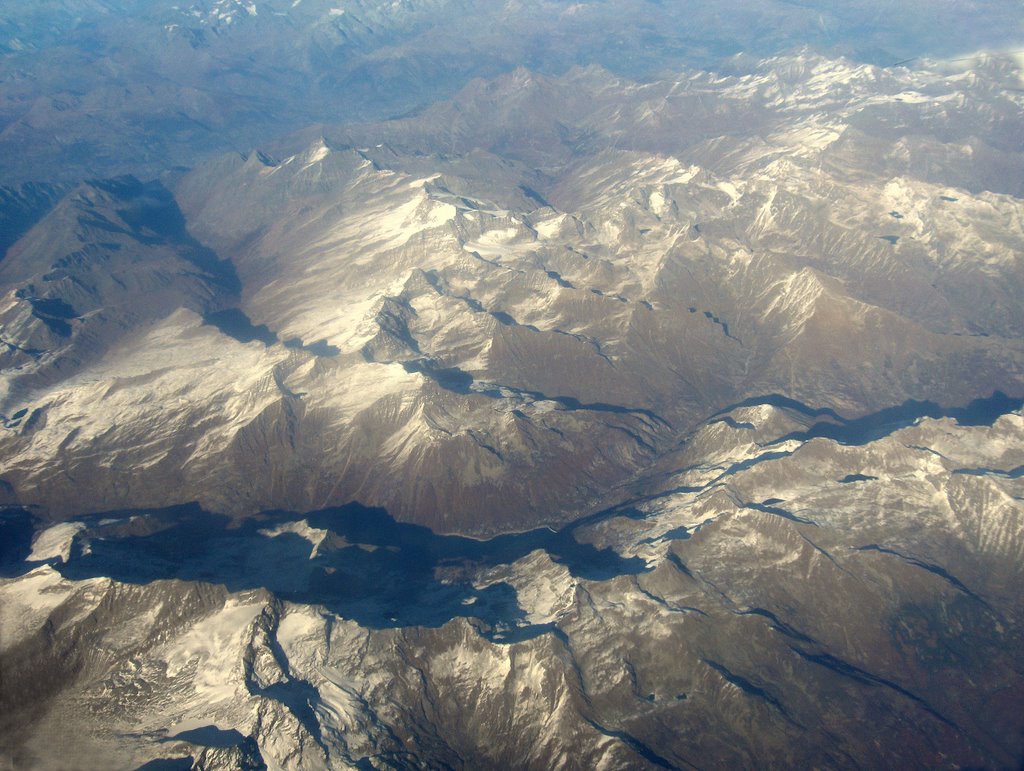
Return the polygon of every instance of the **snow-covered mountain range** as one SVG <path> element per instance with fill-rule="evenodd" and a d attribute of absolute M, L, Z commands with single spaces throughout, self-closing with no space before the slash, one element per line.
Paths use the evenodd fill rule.
<path fill-rule="evenodd" d="M 1005 405 L 948 418 L 849 427 L 791 404 L 761 402 L 735 408 L 704 423 L 687 444 L 632 487 L 630 500 L 557 532 L 546 529 L 484 541 L 438 536 L 359 507 L 250 519 L 240 526 L 195 508 L 105 515 L 38 529 L 8 520 L 6 543 L 13 545 L 1 589 L 3 729 L 16 767 L 57 767 L 72 750 L 80 768 L 552 768 L 681 768 L 695 766 L 1006 767 L 1020 757 L 1022 518 L 1024 422 L 1019 410 L 991 420 Z"/>
<path fill-rule="evenodd" d="M 1014 73 L 995 61 L 968 74 L 896 71 L 804 56 L 762 64 L 745 76 L 686 73 L 670 82 L 638 85 L 590 68 L 553 80 L 518 71 L 491 83 L 478 83 L 417 119 L 323 131 L 277 154 L 230 155 L 200 167 L 167 188 L 128 180 L 87 184 L 70 193 L 11 247 L 1 267 L 6 358 L 0 467 L 12 503 L 42 506 L 51 517 L 196 500 L 210 510 L 240 515 L 275 508 L 302 511 L 359 501 L 444 532 L 490 534 L 570 520 L 591 509 L 720 409 L 752 397 L 777 394 L 854 418 L 916 399 L 954 408 L 998 390 L 1021 395 L 1024 322 L 1019 175 L 995 176 L 1024 162 L 1011 130 L 1022 116 L 1019 95 L 1005 86 Z"/>
<path fill-rule="evenodd" d="M 711 67 L 738 51 L 764 58 L 812 44 L 818 50 L 884 65 L 923 55 L 957 57 L 976 50 L 1020 48 L 1024 33 L 1018 0 L 913 0 L 883 11 L 876 0 L 794 3 L 787 0 L 716 0 L 712 3 L 674 3 L 657 0 L 508 0 L 480 3 L 458 0 L 108 0 L 5 0 L 0 6 L 0 184 L 59 180 L 69 182 L 128 173 L 149 179 L 174 166 L 191 166 L 213 154 L 247 149 L 317 121 L 368 121 L 411 112 L 453 95 L 474 77 L 493 78 L 518 66 L 557 75 L 576 65 L 600 64 L 626 77 L 650 79 L 687 66 Z"/>
<path fill-rule="evenodd" d="M 166 147 L 150 157 L 124 150 L 143 178 L 45 175 L 0 191 L 0 768 L 1014 767 L 1024 755 L 1024 89 L 1014 56 L 883 66 L 807 50 L 762 58 L 736 55 L 713 70 L 682 66 L 640 79 L 593 64 L 555 73 L 506 67 L 437 84 L 450 97 L 398 119 L 319 122 L 241 151 L 197 150 L 192 168 L 170 168 Z M 198 60 L 231 36 L 293 20 L 352 46 L 386 29 L 396 49 L 433 36 L 452 3 L 212 2 L 159 10 L 167 35 L 181 35 Z M 583 4 L 505 3 L 503 16 L 601 12 Z M 79 28 L 62 3 L 40 4 L 57 35 Z M 254 128 L 251 137 L 312 121 L 310 112 Z"/>

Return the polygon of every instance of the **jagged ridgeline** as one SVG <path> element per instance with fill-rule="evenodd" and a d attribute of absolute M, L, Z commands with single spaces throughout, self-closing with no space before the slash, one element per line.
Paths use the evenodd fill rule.
<path fill-rule="evenodd" d="M 820 433 L 843 422 L 792 402 L 769 399 L 735 406 L 699 427 L 683 450 L 665 456 L 627 499 L 557 532 L 546 529 L 482 540 L 445 536 L 356 505 L 301 515 L 276 513 L 236 522 L 195 507 L 106 513 L 33 529 L 31 512 L 5 512 L 0 614 L 4 631 L 1 730 L 18 766 L 33 767 L 54 757 L 54 736 L 78 750 L 88 767 L 160 767 L 403 768 L 412 763 L 458 767 L 554 767 L 671 768 L 717 764 L 929 767 L 951 757 L 958 765 L 1007 765 L 1019 755 L 1020 691 L 1005 684 L 1020 682 L 1022 533 L 1020 502 L 1024 417 L 992 399 L 954 417 L 893 416 L 853 424 L 841 439 Z M 879 730 L 862 730 L 865 713 Z"/>
<path fill-rule="evenodd" d="M 895 70 L 802 56 L 763 62 L 746 74 L 726 77 L 695 71 L 641 86 L 592 67 L 553 80 L 520 70 L 490 83 L 478 83 L 418 116 L 367 126 L 323 127 L 260 152 L 216 158 L 167 186 L 128 178 L 85 184 L 68 193 L 10 247 L 0 269 L 10 299 L 2 313 L 8 366 L 0 469 L 11 503 L 36 505 L 50 519 L 133 506 L 162 507 L 196 500 L 207 510 L 243 517 L 271 509 L 307 511 L 358 501 L 441 532 L 484 535 L 564 524 L 603 505 L 713 413 L 744 400 L 775 393 L 850 420 L 915 401 L 950 410 L 1000 391 L 1021 395 L 1023 279 L 1019 268 L 1021 153 L 1011 145 L 1021 108 L 1009 85 L 1016 71 L 995 58 L 967 73 Z"/>
<path fill-rule="evenodd" d="M 1024 756 L 1021 581 L 1024 562 L 1024 103 L 1019 62 L 1012 54 L 893 62 L 946 45 L 1005 40 L 1014 27 L 999 2 L 973 26 L 950 3 L 902 4 L 907 30 L 851 37 L 844 29 L 873 29 L 873 4 L 815 11 L 765 2 L 756 23 L 739 6 L 634 2 L 485 4 L 219 0 L 186 4 L 44 2 L 1 19 L 0 140 L 0 518 L 0 768 L 147 769 L 909 767 L 1015 768 Z M 142 50 L 161 61 L 144 89 L 134 77 Z"/>

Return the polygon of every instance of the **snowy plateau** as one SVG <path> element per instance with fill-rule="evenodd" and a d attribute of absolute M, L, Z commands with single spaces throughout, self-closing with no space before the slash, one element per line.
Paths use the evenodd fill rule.
<path fill-rule="evenodd" d="M 547 76 L 524 68 L 468 83 L 451 98 L 393 120 L 319 124 L 146 181 L 132 177 L 4 188 L 10 242 L 0 266 L 0 674 L 0 768 L 164 769 L 511 768 L 1016 768 L 1024 757 L 1024 92 L 1019 61 L 998 55 L 885 68 L 806 51 L 636 81 L 594 65 Z M 259 1 L 189 5 L 211 27 L 249 23 L 266 13 Z"/>

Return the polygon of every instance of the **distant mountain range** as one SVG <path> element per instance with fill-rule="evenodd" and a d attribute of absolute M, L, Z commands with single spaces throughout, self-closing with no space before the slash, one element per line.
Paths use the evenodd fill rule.
<path fill-rule="evenodd" d="M 724 58 L 740 53 L 759 58 L 810 46 L 829 54 L 885 66 L 920 55 L 959 56 L 981 49 L 1021 47 L 1020 4 L 1013 0 L 903 2 L 884 6 L 872 0 L 845 3 L 725 0 L 709 3 L 677 3 L 640 0 L 583 3 L 566 0 L 513 0 L 475 4 L 460 0 L 187 0 L 175 4 L 145 0 L 34 0 L 30 3 L 6 2 L 0 12 L 0 181 L 73 181 L 129 173 L 149 179 L 174 166 L 193 166 L 202 158 L 231 150 L 245 153 L 283 133 L 320 121 L 376 120 L 417 110 L 457 92 L 474 77 L 493 78 L 520 65 L 544 74 L 561 74 L 575 65 L 599 64 L 622 76 L 643 79 L 688 67 L 719 67 Z"/>

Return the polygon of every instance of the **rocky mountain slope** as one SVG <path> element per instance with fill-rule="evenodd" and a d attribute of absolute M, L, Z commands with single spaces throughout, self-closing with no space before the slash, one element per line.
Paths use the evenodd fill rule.
<path fill-rule="evenodd" d="M 994 417 L 1007 405 L 991 402 L 952 417 L 846 424 L 797 405 L 761 402 L 731 409 L 700 426 L 686 446 L 629 489 L 630 500 L 557 532 L 546 529 L 484 541 L 439 536 L 360 507 L 264 517 L 241 526 L 193 508 L 88 518 L 14 535 L 2 585 L 3 724 L 15 767 L 54 768 L 73 750 L 78 768 L 551 768 L 674 768 L 719 766 L 930 767 L 1011 767 L 1021 756 L 1021 568 L 1024 551 L 1024 420 L 1019 409 Z"/>
<path fill-rule="evenodd" d="M 715 411 L 752 397 L 779 394 L 853 418 L 918 399 L 954 408 L 997 390 L 1022 395 L 1022 221 L 1019 184 L 1021 99 L 1006 61 L 989 60 L 967 74 L 885 70 L 807 55 L 758 65 L 745 75 L 684 74 L 671 82 L 639 85 L 590 68 L 553 81 L 521 70 L 490 84 L 478 83 L 418 118 L 324 132 L 292 152 L 226 156 L 183 177 L 173 190 L 126 180 L 75 191 L 10 248 L 0 273 L 9 288 L 3 335 L 15 366 L 7 368 L 0 469 L 14 503 L 42 506 L 46 517 L 197 501 L 210 510 L 242 515 L 275 508 L 302 511 L 359 501 L 443 532 L 491 534 L 566 522 L 602 504 L 611 488 L 641 472 Z M 123 299 L 144 287 L 151 298 L 140 312 Z M 448 152 L 426 152 L 427 142 L 439 142 Z"/>
<path fill-rule="evenodd" d="M 488 5 L 509 48 L 469 37 L 462 59 L 446 56 L 468 18 L 461 3 L 200 2 L 181 4 L 44 2 L 0 19 L 7 50 L 0 94 L 7 111 L 18 88 L 48 95 L 28 116 L 3 113 L 0 243 L 0 768 L 162 769 L 864 767 L 1015 768 L 1024 756 L 1021 575 L 1024 545 L 1024 93 L 1018 60 L 996 55 L 886 67 L 808 50 L 774 53 L 801 25 L 862 21 L 870 3 L 819 16 L 766 2 L 769 58 L 736 55 L 711 71 L 678 63 L 743 47 L 759 26 L 728 18 L 703 53 L 681 50 L 700 35 L 668 4 L 622 32 L 624 48 L 661 54 L 617 67 L 615 35 L 596 35 L 625 5 L 529 2 Z M 106 90 L 156 28 L 171 41 L 150 47 L 177 61 L 168 90 Z M 81 79 L 59 105 L 34 68 L 67 40 Z M 392 79 L 405 85 L 356 114 L 341 104 L 314 109 L 304 99 L 338 92 L 355 101 Z M 187 72 L 209 87 L 212 66 L 224 126 L 197 125 L 214 91 L 189 90 Z M 255 87 L 245 58 L 260 51 L 290 61 Z M 949 5 L 904 4 L 915 24 L 949 25 Z M 531 58 L 517 48 L 540 19 L 552 19 Z M 380 116 L 441 95 L 452 97 L 391 121 Z M 114 54 L 104 45 L 127 29 L 139 33 Z M 52 162 L 66 171 L 22 183 Z M 295 89 L 309 67 L 324 79 Z M 64 149 L 42 163 L 49 136 Z M 83 114 L 113 122 L 98 133 Z M 493 47 L 493 70 L 476 61 Z"/>

